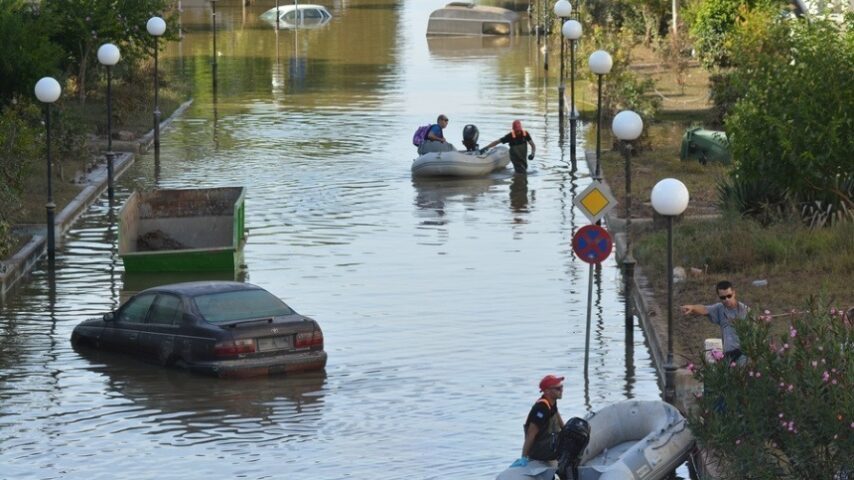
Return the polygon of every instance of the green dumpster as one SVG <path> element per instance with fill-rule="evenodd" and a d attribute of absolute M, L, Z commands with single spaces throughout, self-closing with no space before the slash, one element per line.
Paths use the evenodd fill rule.
<path fill-rule="evenodd" d="M 695 127 L 687 130 L 683 136 L 680 152 L 680 160 L 696 159 L 704 165 L 711 161 L 716 161 L 725 164 L 729 164 L 731 159 L 729 149 L 726 133 L 721 131 L 707 130 L 700 127 Z"/>

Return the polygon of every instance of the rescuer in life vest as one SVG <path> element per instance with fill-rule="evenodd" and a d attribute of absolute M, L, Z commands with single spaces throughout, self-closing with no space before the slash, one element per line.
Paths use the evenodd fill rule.
<path fill-rule="evenodd" d="M 512 131 L 499 139 L 492 142 L 480 150 L 480 154 L 484 154 L 488 149 L 500 144 L 509 144 L 510 152 L 510 158 L 517 174 L 527 174 L 528 160 L 533 160 L 536 152 L 536 147 L 529 133 L 523 129 L 520 119 L 512 122 Z M 531 152 L 528 156 L 527 147 L 529 143 L 531 147 Z"/>

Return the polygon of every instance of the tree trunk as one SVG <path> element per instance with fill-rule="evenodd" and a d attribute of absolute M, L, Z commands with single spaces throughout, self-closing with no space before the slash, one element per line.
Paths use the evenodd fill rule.
<path fill-rule="evenodd" d="M 81 105 L 85 104 L 86 98 L 86 79 L 88 62 L 88 58 L 91 52 L 91 45 L 87 44 L 81 46 L 81 56 L 78 74 L 78 97 Z"/>

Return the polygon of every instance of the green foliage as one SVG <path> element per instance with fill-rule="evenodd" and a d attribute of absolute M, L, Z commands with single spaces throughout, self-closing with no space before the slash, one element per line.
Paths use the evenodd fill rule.
<path fill-rule="evenodd" d="M 38 109 L 28 101 L 17 104 L 12 104 L 6 107 L 0 107 L 0 205 L 4 206 L 0 210 L 0 258 L 5 257 L 11 245 L 11 214 L 19 209 L 21 202 L 20 198 L 22 191 L 24 179 L 31 165 L 39 156 L 41 150 L 37 147 L 40 125 L 40 117 Z"/>
<path fill-rule="evenodd" d="M 612 2 L 600 2 L 589 0 L 582 0 L 581 5 L 582 11 L 587 12 L 589 20 L 583 23 L 588 24 L 595 24 L 601 26 L 607 25 L 617 29 L 626 29 L 641 37 L 644 43 L 649 45 L 655 37 L 663 32 L 670 17 L 670 0 L 619 0 Z"/>
<path fill-rule="evenodd" d="M 818 20 L 810 22 L 784 22 L 765 17 L 746 22 L 733 36 L 733 52 L 739 52 L 739 66 L 730 74 L 731 83 L 744 94 L 725 120 L 735 166 L 723 192 L 723 201 L 732 203 L 739 211 L 769 217 L 767 211 L 790 211 L 812 219 L 814 226 L 851 218 L 854 187 L 854 86 L 854 30 L 840 28 L 831 22 Z"/>
<path fill-rule="evenodd" d="M 654 89 L 653 79 L 640 77 L 629 68 L 631 63 L 631 50 L 637 43 L 636 37 L 628 30 L 621 30 L 614 33 L 595 26 L 591 36 L 592 41 L 586 41 L 582 43 L 582 57 L 587 58 L 594 51 L 600 49 L 607 51 L 612 57 L 613 65 L 609 74 L 603 76 L 602 95 L 602 115 L 603 121 L 607 121 L 615 115 L 619 110 L 630 109 L 636 112 L 647 121 L 653 120 L 660 108 L 660 98 L 651 94 Z M 586 68 L 594 93 L 598 86 L 598 77 Z"/>
<path fill-rule="evenodd" d="M 697 11 L 692 16 L 694 20 L 691 29 L 691 34 L 695 39 L 694 43 L 699 60 L 703 66 L 710 69 L 716 67 L 725 67 L 730 65 L 729 53 L 726 47 L 727 38 L 734 27 L 739 17 L 739 13 L 744 2 L 740 0 L 710 0 L 697 4 Z"/>
<path fill-rule="evenodd" d="M 696 378 L 704 384 L 704 394 L 697 399 L 697 409 L 689 415 L 689 424 L 699 443 L 715 456 L 724 479 L 768 479 L 839 478 L 852 471 L 854 454 L 854 332 L 851 319 L 846 318 L 843 311 L 829 307 L 822 301 L 813 300 L 804 313 L 793 313 L 788 333 L 772 340 L 769 333 L 771 322 L 784 321 L 773 317 L 767 311 L 757 317 L 752 316 L 736 325 L 742 350 L 748 358 L 747 364 L 738 365 L 722 361 L 702 365 L 694 371 Z"/>
<path fill-rule="evenodd" d="M 153 55 L 154 39 L 146 30 L 146 23 L 153 16 L 164 16 L 168 4 L 168 0 L 44 0 L 42 3 L 43 15 L 53 23 L 54 29 L 53 41 L 62 46 L 67 53 L 67 61 L 65 68 L 76 73 L 76 82 L 81 100 L 85 99 L 88 80 L 87 76 L 89 69 L 97 64 L 97 49 L 104 43 L 110 42 L 119 46 L 124 64 L 132 64 Z M 176 38 L 175 28 L 167 28 L 165 39 Z M 163 17 L 169 22 L 169 17 Z"/>
<path fill-rule="evenodd" d="M 31 3 L 24 0 L 0 0 L 0 45 L 4 46 L 0 51 L 0 106 L 7 105 L 14 98 L 21 96 L 31 96 L 36 82 L 43 76 L 56 75 L 59 71 L 59 64 L 62 54 L 62 49 L 49 41 L 49 26 L 43 17 L 36 14 Z"/>

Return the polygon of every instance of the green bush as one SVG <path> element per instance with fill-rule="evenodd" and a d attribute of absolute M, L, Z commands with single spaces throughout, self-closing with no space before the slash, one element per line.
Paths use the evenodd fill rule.
<path fill-rule="evenodd" d="M 18 211 L 21 206 L 21 196 L 24 180 L 33 162 L 40 154 L 38 138 L 40 134 L 39 124 L 40 120 L 39 110 L 30 102 L 25 101 L 0 108 L 0 205 L 4 206 L 0 210 L 0 258 L 6 257 L 12 244 L 10 225 L 12 213 Z"/>
<path fill-rule="evenodd" d="M 41 77 L 59 74 L 59 65 L 63 50 L 48 40 L 50 33 L 48 23 L 34 11 L 33 3 L 22 0 L 0 0 L 0 43 L 4 48 L 0 49 L 0 105 L 8 105 L 12 99 L 22 96 L 32 96 L 34 85 Z"/>
<path fill-rule="evenodd" d="M 734 165 L 723 200 L 732 203 L 743 212 L 771 219 L 778 212 L 794 212 L 812 225 L 821 226 L 852 218 L 854 186 L 854 86 L 854 29 L 845 28 L 828 21 L 794 22 L 764 17 L 753 17 L 738 29 L 732 38 L 734 52 L 739 52 L 739 65 L 732 73 L 732 80 L 744 93 L 726 119 L 726 130 L 730 139 Z"/>
<path fill-rule="evenodd" d="M 697 407 L 689 416 L 689 424 L 699 443 L 718 461 L 722 479 L 761 479 L 848 478 L 854 469 L 854 327 L 842 310 L 829 307 L 821 301 L 812 301 L 802 313 L 792 314 L 788 333 L 773 339 L 769 334 L 771 322 L 785 321 L 766 312 L 737 324 L 742 350 L 749 359 L 743 366 L 721 361 L 689 367 L 704 386 L 704 392 L 697 400 Z M 719 359 L 720 352 L 712 352 Z"/>

